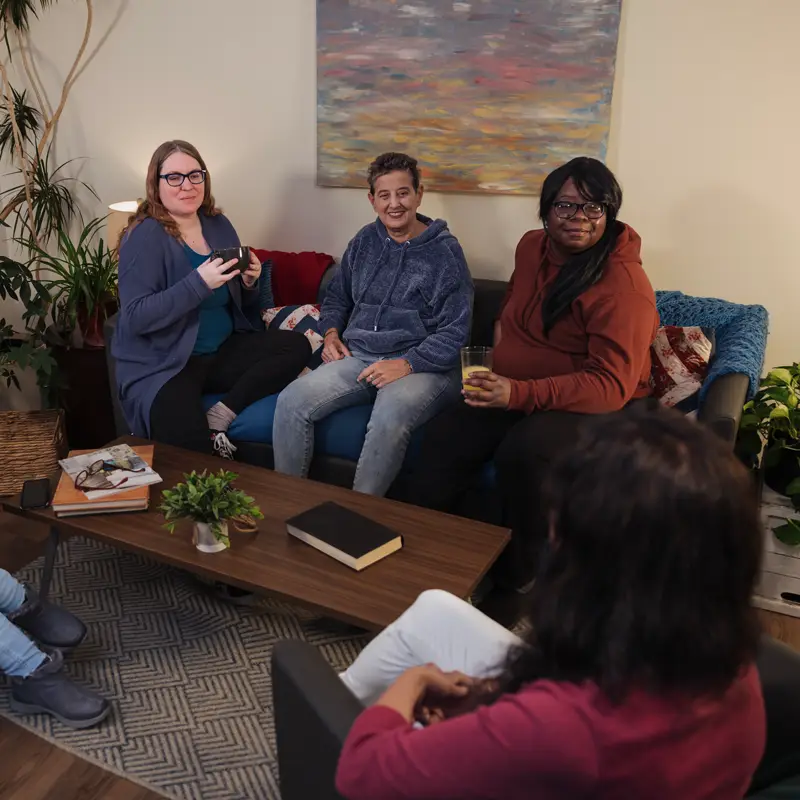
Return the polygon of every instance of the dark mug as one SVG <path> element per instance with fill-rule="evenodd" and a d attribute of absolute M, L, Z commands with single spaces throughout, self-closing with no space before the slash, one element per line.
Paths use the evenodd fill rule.
<path fill-rule="evenodd" d="M 249 247 L 241 246 L 216 249 L 213 250 L 210 256 L 211 260 L 221 258 L 224 263 L 233 259 L 238 259 L 237 263 L 230 266 L 225 273 L 235 270 L 243 272 L 249 267 L 250 251 Z"/>

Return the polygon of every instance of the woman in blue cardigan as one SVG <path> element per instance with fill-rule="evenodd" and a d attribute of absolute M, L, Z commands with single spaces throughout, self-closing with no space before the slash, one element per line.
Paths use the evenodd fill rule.
<path fill-rule="evenodd" d="M 197 149 L 185 141 L 176 140 L 163 143 L 152 156 L 147 174 L 146 197 L 122 234 L 119 255 L 120 316 L 112 346 L 119 396 L 126 418 L 134 434 L 197 451 L 212 452 L 231 459 L 235 450 L 225 433 L 237 415 L 258 399 L 279 392 L 302 371 L 311 349 L 303 334 L 287 331 L 256 329 L 249 319 L 258 319 L 261 265 L 253 252 L 245 272 L 230 270 L 237 262 L 209 258 L 212 250 L 241 244 L 234 227 L 215 205 L 208 170 Z M 202 395 L 222 394 L 221 400 L 204 412 Z"/>

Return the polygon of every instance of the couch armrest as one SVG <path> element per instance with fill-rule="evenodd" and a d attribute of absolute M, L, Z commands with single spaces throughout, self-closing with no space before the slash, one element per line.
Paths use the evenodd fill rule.
<path fill-rule="evenodd" d="M 321 305 L 324 301 L 328 287 L 336 272 L 338 265 L 336 262 L 332 262 L 323 274 L 320 280 L 316 302 Z"/>
<path fill-rule="evenodd" d="M 106 363 L 116 432 L 118 436 L 123 436 L 131 433 L 130 428 L 125 419 L 119 399 L 118 392 L 118 387 L 115 375 L 115 362 L 112 353 L 112 345 L 117 323 L 118 314 L 114 314 L 106 320 L 103 327 L 105 346 Z"/>
<path fill-rule="evenodd" d="M 281 794 L 282 800 L 341 800 L 334 783 L 339 755 L 348 731 L 363 707 L 317 650 L 307 643 L 294 640 L 282 640 L 274 646 L 272 654 L 272 687 Z"/>
<path fill-rule="evenodd" d="M 800 775 L 800 653 L 773 639 L 763 636 L 757 662 L 764 698 L 767 727 L 767 739 L 765 752 L 755 774 L 748 795 L 757 792 L 775 783 Z"/>
<path fill-rule="evenodd" d="M 733 447 L 739 427 L 743 407 L 746 401 L 749 388 L 749 377 L 742 373 L 730 373 L 719 377 L 710 385 L 700 408 L 698 416 L 701 422 L 710 428 Z"/>

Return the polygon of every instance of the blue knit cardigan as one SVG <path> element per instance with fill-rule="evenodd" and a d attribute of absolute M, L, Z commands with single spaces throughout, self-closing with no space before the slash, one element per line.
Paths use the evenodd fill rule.
<path fill-rule="evenodd" d="M 750 381 L 748 398 L 752 397 L 758 389 L 763 367 L 768 331 L 768 312 L 763 306 L 738 304 L 719 299 L 688 296 L 678 291 L 658 291 L 655 296 L 662 326 L 696 326 L 715 329 L 715 354 L 712 359 L 707 377 L 700 391 L 699 403 L 702 403 L 709 388 L 714 380 L 726 374 L 735 373 L 748 374 Z"/>

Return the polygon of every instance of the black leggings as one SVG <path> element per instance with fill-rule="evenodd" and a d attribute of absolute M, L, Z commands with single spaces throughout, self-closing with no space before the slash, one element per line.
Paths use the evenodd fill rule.
<path fill-rule="evenodd" d="M 295 331 L 267 330 L 268 331 L 233 333 L 214 354 L 191 356 L 186 365 L 159 390 L 150 410 L 150 435 L 152 440 L 201 452 L 212 453 L 210 432 L 202 402 L 202 395 L 224 393 L 221 402 L 237 415 L 257 400 L 280 391 L 298 376 L 310 357 L 310 344 L 304 335 Z"/>
<path fill-rule="evenodd" d="M 474 489 L 479 474 L 485 463 L 493 458 L 503 502 L 504 524 L 512 529 L 512 540 L 493 573 L 504 583 L 518 585 L 525 582 L 533 575 L 538 551 L 546 539 L 548 523 L 541 511 L 539 492 L 550 465 L 556 455 L 576 441 L 581 425 L 588 415 L 556 411 L 535 413 L 527 416 L 520 412 L 472 408 L 463 402 L 446 410 L 426 425 L 422 451 L 410 481 L 410 499 L 414 504 L 450 513 L 462 513 L 464 496 Z"/>

